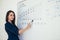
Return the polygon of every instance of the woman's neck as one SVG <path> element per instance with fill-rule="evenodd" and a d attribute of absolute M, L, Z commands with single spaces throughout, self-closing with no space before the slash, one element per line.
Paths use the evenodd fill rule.
<path fill-rule="evenodd" d="M 9 19 L 8 22 L 12 23 Z"/>

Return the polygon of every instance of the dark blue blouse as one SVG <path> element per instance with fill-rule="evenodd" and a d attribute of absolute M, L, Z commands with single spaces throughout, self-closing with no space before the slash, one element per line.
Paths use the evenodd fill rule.
<path fill-rule="evenodd" d="M 18 27 L 17 29 L 16 25 L 14 25 L 8 22 L 6 22 L 5 25 L 5 29 L 8 35 L 8 40 L 19 40 L 18 35 Z"/>

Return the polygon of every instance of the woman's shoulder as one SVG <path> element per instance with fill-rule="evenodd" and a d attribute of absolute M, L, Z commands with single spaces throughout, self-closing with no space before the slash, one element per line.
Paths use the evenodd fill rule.
<path fill-rule="evenodd" d="M 6 22 L 5 25 L 9 25 L 9 22 Z"/>
<path fill-rule="evenodd" d="M 10 23 L 8 22 L 7 22 L 5 23 L 5 27 L 9 27 L 8 26 L 10 27 Z"/>

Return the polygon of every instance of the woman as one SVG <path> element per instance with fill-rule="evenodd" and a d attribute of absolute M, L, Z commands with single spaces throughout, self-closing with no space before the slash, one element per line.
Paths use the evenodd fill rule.
<path fill-rule="evenodd" d="M 9 10 L 6 15 L 6 18 L 5 29 L 8 35 L 8 40 L 19 40 L 18 35 L 20 35 L 25 32 L 25 31 L 31 27 L 30 23 L 28 24 L 26 28 L 22 29 L 18 29 L 16 25 L 15 24 L 15 13 L 11 10 Z"/>

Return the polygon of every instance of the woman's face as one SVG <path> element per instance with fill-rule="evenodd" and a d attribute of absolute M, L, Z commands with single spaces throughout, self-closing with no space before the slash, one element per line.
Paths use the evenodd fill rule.
<path fill-rule="evenodd" d="M 14 20 L 14 13 L 11 12 L 10 14 L 9 12 L 8 19 L 9 20 L 11 21 Z"/>

